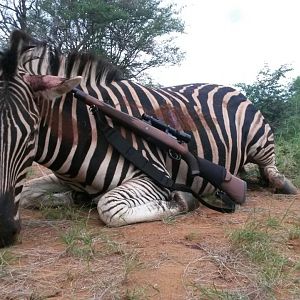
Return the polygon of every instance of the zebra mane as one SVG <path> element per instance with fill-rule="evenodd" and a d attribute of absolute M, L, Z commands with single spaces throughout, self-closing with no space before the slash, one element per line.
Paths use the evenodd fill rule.
<path fill-rule="evenodd" d="M 18 66 L 20 62 L 20 56 L 27 50 L 37 45 L 41 45 L 42 43 L 34 39 L 25 33 L 19 30 L 14 30 L 10 37 L 10 47 L 0 52 L 0 70 L 2 71 L 2 75 L 4 80 L 8 81 L 16 74 Z"/>
<path fill-rule="evenodd" d="M 92 82 L 103 83 L 107 84 L 113 81 L 122 79 L 121 71 L 117 67 L 110 63 L 105 59 L 89 53 L 73 52 L 67 54 L 63 54 L 49 43 L 36 40 L 27 34 L 19 30 L 16 30 L 12 32 L 10 40 L 10 48 L 4 51 L 0 52 L 0 73 L 2 69 L 2 73 L 4 80 L 9 80 L 15 75 L 19 64 L 27 70 L 34 74 L 41 75 L 47 74 L 58 75 L 68 78 L 75 76 L 83 76 L 83 82 L 87 83 Z M 38 66 L 43 64 L 43 70 Z"/>
<path fill-rule="evenodd" d="M 98 83 L 108 84 L 115 80 L 121 80 L 122 76 L 121 72 L 117 67 L 110 63 L 105 59 L 89 53 L 72 52 L 66 56 L 66 61 L 65 66 L 66 74 L 65 72 L 66 77 L 78 76 L 82 76 L 84 82 L 94 81 Z"/>
<path fill-rule="evenodd" d="M 16 53 L 10 49 L 6 49 L 8 50 L 1 51 L 0 54 L 0 71 L 1 69 L 3 79 L 6 81 L 10 80 L 15 74 L 16 73 L 17 65 L 17 53 Z"/>
<path fill-rule="evenodd" d="M 16 73 L 19 61 L 19 57 L 21 52 L 22 52 L 23 43 L 26 38 L 24 34 L 20 31 L 13 31 L 11 35 L 10 42 L 10 46 L 9 48 L 5 50 L 0 52 L 0 68 L 2 71 L 2 75 L 4 80 L 10 80 Z"/>
<path fill-rule="evenodd" d="M 113 81 L 122 79 L 121 71 L 117 67 L 110 63 L 106 59 L 97 56 L 90 53 L 72 52 L 64 54 L 48 42 L 42 42 L 35 39 L 23 32 L 16 29 L 11 35 L 10 43 L 11 47 L 0 55 L 0 66 L 7 78 L 8 78 L 14 75 L 19 64 L 31 73 L 39 75 L 43 75 L 47 74 L 63 76 L 67 78 L 75 76 L 83 76 L 83 82 L 88 83 L 92 81 L 103 83 L 109 83 Z M 39 67 L 43 64 L 43 68 Z"/>

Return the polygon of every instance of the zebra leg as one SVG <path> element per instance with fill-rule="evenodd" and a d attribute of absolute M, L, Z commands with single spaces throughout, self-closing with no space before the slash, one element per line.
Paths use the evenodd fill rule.
<path fill-rule="evenodd" d="M 183 194 L 176 192 L 171 192 L 168 190 L 158 186 L 147 177 L 143 176 L 144 177 L 134 178 L 115 188 L 101 196 L 98 201 L 98 211 L 102 221 L 109 226 L 115 227 L 134 223 L 151 221 L 164 219 L 162 218 L 176 215 L 190 211 L 198 207 L 198 201 L 193 197 L 183 197 Z"/>
<path fill-rule="evenodd" d="M 28 181 L 24 186 L 21 196 L 20 204 L 22 207 L 31 208 L 52 207 L 61 206 L 65 206 L 73 204 L 72 194 L 72 190 L 67 185 L 62 183 L 54 174 L 46 175 L 45 176 Z"/>
<path fill-rule="evenodd" d="M 264 180 L 273 188 L 274 188 L 276 193 L 291 194 L 297 194 L 297 190 L 295 186 L 282 174 L 278 170 L 276 166 L 276 158 L 274 144 L 274 138 L 272 132 L 267 130 L 263 136 L 259 140 L 256 144 L 253 144 L 249 151 L 248 156 L 248 161 L 257 164 L 259 167 L 262 178 Z M 269 128 L 269 124 L 265 128 Z"/>
<path fill-rule="evenodd" d="M 269 166 L 261 167 L 260 168 L 260 172 L 263 178 L 263 179 L 267 181 L 271 187 L 275 188 L 275 192 L 277 193 L 288 194 L 297 194 L 297 188 L 283 175 L 282 175 L 274 165 Z"/>

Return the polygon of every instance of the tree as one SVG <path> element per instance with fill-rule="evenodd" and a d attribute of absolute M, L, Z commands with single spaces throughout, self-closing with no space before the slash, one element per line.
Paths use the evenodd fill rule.
<path fill-rule="evenodd" d="M 7 39 L 11 30 L 15 28 L 19 28 L 31 34 L 38 39 L 48 41 L 63 52 L 75 50 L 91 51 L 104 57 L 121 68 L 129 78 L 138 77 L 150 68 L 157 66 L 178 64 L 182 59 L 184 55 L 174 43 L 176 34 L 184 32 L 184 25 L 179 16 L 179 12 L 173 4 L 162 5 L 162 0 L 46 0 L 34 0 L 30 1 L 20 0 L 0 0 L 1 15 L 0 26 L 0 35 Z"/>
<path fill-rule="evenodd" d="M 27 0 L 0 0 L 0 17 L 1 15 L 0 24 L 0 28 L 1 36 L 8 39 L 10 33 L 13 28 L 17 28 L 22 30 L 26 32 L 28 31 L 28 11 L 32 9 L 34 4 L 36 0 L 29 1 Z"/>
<path fill-rule="evenodd" d="M 287 116 L 284 121 L 283 126 L 281 126 L 279 133 L 281 134 L 284 139 L 288 140 L 296 137 L 300 142 L 300 134 L 299 136 L 300 128 L 300 77 L 297 77 L 291 84 L 290 90 L 292 95 L 289 101 L 289 105 L 287 111 Z M 299 155 L 299 160 L 300 158 L 300 153 Z"/>
<path fill-rule="evenodd" d="M 263 114 L 274 130 L 280 127 L 289 114 L 291 107 L 291 100 L 293 93 L 293 91 L 290 83 L 284 82 L 287 73 L 293 69 L 286 65 L 281 66 L 272 72 L 268 65 L 265 65 L 263 69 L 257 74 L 256 81 L 252 84 L 239 83 L 235 85 L 244 91 L 246 95 Z"/>

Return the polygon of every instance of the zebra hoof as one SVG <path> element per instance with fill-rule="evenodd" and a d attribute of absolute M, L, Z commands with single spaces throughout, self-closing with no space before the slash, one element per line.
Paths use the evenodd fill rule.
<path fill-rule="evenodd" d="M 267 167 L 263 169 L 263 172 L 265 176 L 269 182 L 269 185 L 275 189 L 275 193 L 288 194 L 297 194 L 297 188 L 283 175 L 279 173 L 276 167 L 272 166 L 271 167 Z"/>
<path fill-rule="evenodd" d="M 281 185 L 277 185 L 275 188 L 275 192 L 279 194 L 294 194 L 294 195 L 298 193 L 297 189 L 288 179 L 284 178 L 283 184 L 282 182 Z"/>

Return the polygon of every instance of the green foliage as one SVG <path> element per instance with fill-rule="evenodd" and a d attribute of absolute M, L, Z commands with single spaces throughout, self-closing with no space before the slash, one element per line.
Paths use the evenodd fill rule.
<path fill-rule="evenodd" d="M 103 251 L 104 254 L 107 255 L 114 255 L 112 254 L 121 255 L 125 255 L 126 252 L 122 244 L 112 239 L 112 236 L 104 233 L 101 233 L 101 235 L 99 235 L 99 237 L 103 244 L 105 249 Z"/>
<path fill-rule="evenodd" d="M 175 225 L 176 223 L 176 216 L 170 215 L 166 216 L 165 216 L 162 218 L 162 222 L 167 225 Z"/>
<path fill-rule="evenodd" d="M 146 292 L 145 288 L 141 287 L 136 287 L 138 288 L 128 289 L 126 292 L 125 296 L 125 300 L 139 300 L 150 299 L 150 298 L 146 296 Z"/>
<path fill-rule="evenodd" d="M 297 186 L 300 186 L 300 175 L 299 171 L 300 161 L 300 98 L 300 76 L 292 82 L 291 87 L 291 91 L 292 95 L 289 101 L 289 105 L 287 108 L 287 115 L 280 127 L 276 132 L 276 148 L 278 165 L 281 170 L 288 176 L 292 179 Z"/>
<path fill-rule="evenodd" d="M 63 51 L 77 50 L 90 51 L 103 56 L 123 70 L 128 77 L 136 77 L 151 67 L 177 64 L 183 57 L 183 53 L 174 45 L 175 33 L 183 33 L 184 25 L 174 4 L 163 5 L 161 0 L 116 0 L 112 1 L 104 0 L 55 0 L 31 0 L 30 2 L 23 0 L 16 1 L 6 0 L 0 7 L 2 11 L 0 21 L 0 35 L 8 38 L 11 30 L 15 28 L 21 28 L 41 40 L 47 40 Z"/>
<path fill-rule="evenodd" d="M 259 71 L 255 82 L 251 84 L 240 83 L 236 85 L 243 90 L 247 96 L 262 113 L 273 129 L 279 128 L 289 115 L 291 104 L 292 90 L 289 83 L 285 83 L 284 80 L 288 72 L 292 70 L 289 66 L 285 65 L 280 66 L 279 68 L 273 71 L 270 69 L 268 65 L 265 65 L 263 69 Z"/>
<path fill-rule="evenodd" d="M 270 238 L 267 232 L 261 230 L 260 224 L 255 221 L 247 223 L 242 229 L 240 229 L 232 232 L 230 236 L 232 242 L 234 246 L 239 247 L 247 254 L 252 261 L 259 263 L 261 263 L 273 257 L 274 252 L 270 253 L 269 250 L 271 250 L 270 245 Z"/>
<path fill-rule="evenodd" d="M 278 167 L 286 176 L 292 180 L 294 184 L 298 187 L 300 186 L 300 175 L 299 171 L 300 161 L 300 138 L 299 134 L 295 134 L 295 136 L 291 138 L 287 136 L 281 135 L 276 138 L 276 151 L 277 163 Z"/>
<path fill-rule="evenodd" d="M 264 116 L 271 125 L 275 132 L 276 151 L 277 163 L 279 169 L 287 176 L 292 179 L 295 186 L 300 186 L 300 175 L 299 173 L 300 159 L 300 76 L 289 83 L 285 79 L 287 73 L 292 69 L 284 65 L 273 71 L 266 65 L 258 74 L 256 80 L 253 84 L 249 85 L 243 83 L 237 84 L 245 93 L 246 95 L 263 114 Z"/>
<path fill-rule="evenodd" d="M 287 210 L 281 217 L 269 216 L 271 215 L 259 219 L 255 216 L 251 217 L 242 228 L 234 230 L 230 235 L 230 239 L 234 250 L 240 252 L 254 264 L 258 268 L 257 280 L 257 284 L 266 296 L 270 299 L 274 299 L 277 289 L 283 286 L 291 285 L 290 286 L 292 292 L 295 287 L 291 283 L 297 271 L 297 261 L 289 258 L 285 255 L 289 240 L 299 238 L 299 227 L 297 223 L 293 224 L 283 222 L 288 212 Z"/>
<path fill-rule="evenodd" d="M 300 239 L 300 224 L 297 225 L 296 223 L 292 228 L 289 229 L 288 234 L 288 238 L 289 240 L 293 240 Z"/>
<path fill-rule="evenodd" d="M 11 253 L 7 250 L 1 250 L 0 253 L 0 271 L 5 267 L 9 265 L 10 262 L 14 259 Z"/>
<path fill-rule="evenodd" d="M 79 208 L 77 207 L 68 206 L 64 207 L 63 206 L 59 207 L 44 207 L 42 206 L 40 210 L 44 218 L 50 220 L 72 220 L 77 221 L 75 220 L 80 220 L 81 216 L 80 213 L 81 213 Z"/>
<path fill-rule="evenodd" d="M 8 272 L 9 272 L 8 269 L 9 266 L 16 258 L 11 252 L 5 249 L 0 251 L 0 279 L 5 276 L 7 276 Z"/>
<path fill-rule="evenodd" d="M 131 252 L 127 252 L 123 255 L 124 265 L 124 280 L 125 282 L 128 281 L 129 274 L 130 274 L 135 270 L 142 266 L 142 264 L 136 251 L 129 251 Z"/>
<path fill-rule="evenodd" d="M 135 270 L 140 267 L 142 267 L 142 264 L 139 258 L 138 252 L 135 250 L 131 250 L 126 248 L 123 244 L 112 239 L 111 233 L 107 234 L 103 231 L 99 236 L 98 234 L 98 239 L 102 241 L 102 245 L 104 246 L 104 249 L 102 249 L 102 254 L 105 255 L 120 255 L 123 259 L 124 282 L 128 281 L 128 276 Z M 137 299 L 139 298 L 134 298 L 133 295 L 137 296 L 134 292 L 133 294 L 129 293 L 131 294 L 133 298 L 130 298 L 128 294 L 129 299 Z"/>
<path fill-rule="evenodd" d="M 291 84 L 290 86 L 291 96 L 289 100 L 289 104 L 287 108 L 286 107 L 287 112 L 287 116 L 282 124 L 282 125 L 278 132 L 278 136 L 286 140 L 294 139 L 298 139 L 299 137 L 300 125 L 300 77 L 297 77 Z"/>
<path fill-rule="evenodd" d="M 269 216 L 266 220 L 266 226 L 270 228 L 276 229 L 279 228 L 281 224 L 280 225 L 280 221 L 279 219 L 275 217 Z"/>
<path fill-rule="evenodd" d="M 66 252 L 70 255 L 76 257 L 85 259 L 89 261 L 89 260 L 93 258 L 94 254 L 93 239 L 93 237 L 88 231 L 84 225 L 78 225 L 73 227 L 72 227 L 66 232 L 61 235 L 61 237 L 63 241 L 67 246 Z"/>
<path fill-rule="evenodd" d="M 201 291 L 201 298 L 198 299 L 215 300 L 248 300 L 251 299 L 247 296 L 237 292 L 232 292 L 224 290 L 217 289 L 215 286 L 211 287 L 200 287 L 194 286 Z"/>

